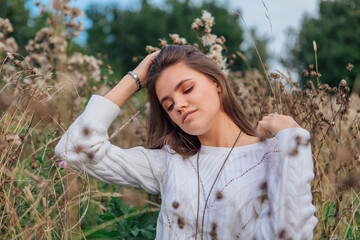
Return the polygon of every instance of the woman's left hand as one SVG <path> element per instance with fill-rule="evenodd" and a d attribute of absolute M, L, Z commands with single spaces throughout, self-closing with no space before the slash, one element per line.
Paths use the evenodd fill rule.
<path fill-rule="evenodd" d="M 260 136 L 264 136 L 267 130 L 271 132 L 274 136 L 275 135 L 280 131 L 284 129 L 291 128 L 296 128 L 296 127 L 300 128 L 300 126 L 292 117 L 275 113 L 276 114 L 270 114 L 266 116 L 264 116 L 262 120 L 258 122 L 257 130 L 257 134 Z"/>

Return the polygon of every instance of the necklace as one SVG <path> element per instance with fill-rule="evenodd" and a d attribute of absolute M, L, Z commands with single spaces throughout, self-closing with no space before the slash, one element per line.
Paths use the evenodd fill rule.
<path fill-rule="evenodd" d="M 208 194 L 208 195 L 205 200 L 205 204 L 203 212 L 201 230 L 201 240 L 203 240 L 203 232 L 205 213 L 206 209 L 209 198 L 209 197 L 218 178 L 219 177 L 222 170 L 231 153 L 235 146 L 242 132 L 242 130 L 240 130 L 240 132 L 237 137 L 232 147 L 224 161 L 214 181 Z M 199 215 L 200 195 L 200 181 L 199 164 L 199 160 L 200 150 L 198 151 L 197 160 L 197 165 L 198 185 L 198 199 L 197 210 L 196 227 L 195 240 L 197 240 L 198 226 Z"/>

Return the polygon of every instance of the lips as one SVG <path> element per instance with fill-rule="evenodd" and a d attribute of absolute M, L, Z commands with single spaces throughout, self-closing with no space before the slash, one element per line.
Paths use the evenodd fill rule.
<path fill-rule="evenodd" d="M 198 110 L 194 110 L 186 112 L 185 112 L 182 117 L 182 122 L 184 125 L 184 123 L 187 119 L 189 115 L 197 111 Z"/>

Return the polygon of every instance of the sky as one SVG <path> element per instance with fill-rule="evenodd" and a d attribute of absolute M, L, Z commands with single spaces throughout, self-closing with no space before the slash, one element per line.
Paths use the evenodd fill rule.
<path fill-rule="evenodd" d="M 274 58 L 270 65 L 275 69 L 281 69 L 281 66 L 274 60 L 286 56 L 286 45 L 289 44 L 287 29 L 292 28 L 298 32 L 301 21 L 305 13 L 311 16 L 317 16 L 319 0 L 217 0 L 222 5 L 228 6 L 229 11 L 236 11 L 237 9 L 241 9 L 243 18 L 248 28 L 255 28 L 259 36 L 268 36 L 271 40 L 269 45 L 270 55 Z M 84 13 L 86 8 L 90 3 L 115 4 L 122 8 L 127 8 L 134 9 L 140 6 L 141 0 L 72 0 L 69 4 L 70 6 L 80 8 Z M 78 18 L 82 21 L 85 29 L 91 27 L 92 23 L 85 15 Z M 76 41 L 81 44 L 86 42 L 87 33 L 82 33 Z M 33 14 L 37 14 L 37 11 L 33 4 L 36 0 L 29 0 L 27 4 L 32 10 Z M 164 0 L 148 0 L 149 3 L 160 6 L 163 4 Z M 251 44 L 250 36 L 248 32 L 245 32 L 244 36 L 248 44 Z M 50 0 L 37 0 L 43 4 L 49 4 Z M 202 0 L 193 0 L 194 4 Z"/>

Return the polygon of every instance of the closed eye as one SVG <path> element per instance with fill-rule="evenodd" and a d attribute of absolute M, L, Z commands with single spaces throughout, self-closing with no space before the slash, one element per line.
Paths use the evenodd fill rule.
<path fill-rule="evenodd" d="M 194 88 L 192 87 L 191 87 L 184 91 L 184 94 L 186 94 L 190 92 L 192 92 L 190 91 Z"/>
<path fill-rule="evenodd" d="M 186 94 L 192 91 L 193 87 L 193 86 L 189 88 L 184 91 L 183 94 Z M 174 106 L 174 103 L 172 103 L 167 109 L 168 112 L 172 110 Z"/>
<path fill-rule="evenodd" d="M 167 111 L 171 111 L 173 109 L 174 105 L 174 103 L 172 103 L 167 109 Z"/>

